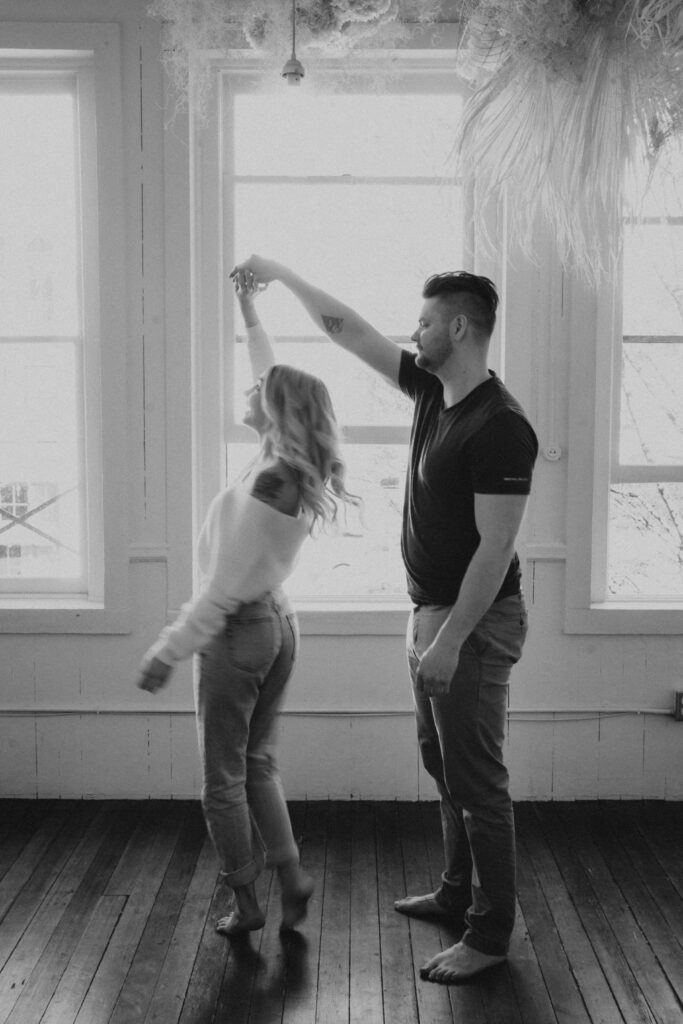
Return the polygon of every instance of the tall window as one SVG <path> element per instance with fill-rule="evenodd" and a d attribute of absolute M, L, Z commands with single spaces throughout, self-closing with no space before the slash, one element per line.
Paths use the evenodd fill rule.
<path fill-rule="evenodd" d="M 273 257 L 346 302 L 397 343 L 408 346 L 420 310 L 422 283 L 431 273 L 466 266 L 462 184 L 453 177 L 451 151 L 462 109 L 461 91 L 452 71 L 409 69 L 395 62 L 390 74 L 318 71 L 316 86 L 266 91 L 266 77 L 242 71 L 225 74 L 222 111 L 223 143 L 224 268 L 254 251 Z M 399 552 L 400 524 L 412 405 L 359 361 L 340 350 L 320 333 L 296 300 L 276 283 L 258 298 L 259 314 L 275 345 L 276 359 L 317 373 L 327 383 L 344 433 L 349 489 L 363 498 L 363 515 L 349 514 L 336 532 L 307 545 L 289 588 L 297 597 L 394 599 L 406 593 Z M 229 290 L 225 296 L 227 394 L 225 400 L 228 478 L 233 478 L 255 453 L 253 434 L 241 424 L 249 378 L 248 361 L 239 311 Z"/>
<path fill-rule="evenodd" d="M 683 160 L 679 151 L 660 164 L 646 193 L 644 180 L 635 185 L 637 197 L 645 196 L 637 220 L 624 226 L 620 268 L 614 279 L 587 299 L 583 288 L 573 305 L 572 368 L 567 548 L 567 605 L 564 628 L 569 632 L 606 633 L 679 633 L 683 600 L 683 291 Z M 597 308 L 597 334 L 591 338 L 589 312 L 594 300 Z"/>
<path fill-rule="evenodd" d="M 128 630 L 127 475 L 126 340 L 128 336 L 125 264 L 126 212 L 123 195 L 123 150 L 119 27 L 113 23 L 3 22 L 0 64 L 0 421 L 0 632 L 119 632 Z"/>
<path fill-rule="evenodd" d="M 679 157 L 661 166 L 648 192 L 640 224 L 626 228 L 624 243 L 620 351 L 615 367 L 613 452 L 610 491 L 606 576 L 607 599 L 622 601 L 683 601 L 683 158 Z"/>
<path fill-rule="evenodd" d="M 0 407 L 3 422 L 0 434 L 0 590 L 83 591 L 88 570 L 85 524 L 82 376 L 83 346 L 80 131 L 77 113 L 77 72 L 49 74 L 5 71 L 0 74 L 0 135 L 7 158 L 0 161 Z"/>

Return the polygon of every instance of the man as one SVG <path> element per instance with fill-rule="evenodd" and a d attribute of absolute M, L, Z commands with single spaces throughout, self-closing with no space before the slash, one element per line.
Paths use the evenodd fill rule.
<path fill-rule="evenodd" d="M 410 355 L 381 334 L 354 311 L 276 262 L 253 256 L 232 272 L 256 285 L 280 280 L 302 303 L 316 323 L 339 345 L 357 356 L 415 401 L 403 519 L 402 551 L 413 608 L 408 627 L 407 645 L 421 756 L 439 791 L 446 866 L 437 892 L 396 901 L 396 910 L 415 917 L 431 917 L 466 926 L 461 940 L 428 961 L 421 969 L 422 977 L 447 983 L 462 980 L 506 959 L 515 913 L 515 849 L 513 810 L 502 756 L 510 669 L 520 657 L 527 627 L 515 542 L 527 501 L 538 446 L 536 436 L 519 405 L 486 364 L 499 299 L 490 280 L 463 272 L 435 275 L 426 281 L 418 326 L 412 337 L 418 352 Z"/>

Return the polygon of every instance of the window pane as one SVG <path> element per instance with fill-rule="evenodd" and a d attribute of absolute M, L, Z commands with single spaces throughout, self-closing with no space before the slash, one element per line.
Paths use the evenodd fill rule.
<path fill-rule="evenodd" d="M 0 134 L 4 154 L 12 156 L 0 162 L 0 335 L 72 336 L 79 333 L 78 270 L 79 264 L 75 116 L 75 92 L 67 90 L 63 81 L 37 88 L 34 79 L 26 85 L 12 77 L 0 77 Z"/>
<path fill-rule="evenodd" d="M 388 425 L 409 427 L 412 416 L 412 403 L 397 389 L 391 386 L 363 363 L 328 341 L 302 343 L 286 342 L 273 344 L 277 362 L 287 363 L 320 377 L 329 389 L 338 422 L 342 424 L 382 426 Z M 252 380 L 246 344 L 239 344 L 236 349 L 235 415 L 238 421 L 246 407 L 244 392 L 250 387 Z"/>
<path fill-rule="evenodd" d="M 660 151 L 654 167 L 649 159 L 641 161 L 638 167 L 630 167 L 626 185 L 627 209 L 635 212 L 640 219 L 680 216 L 683 212 L 683 148 L 673 135 Z"/>
<path fill-rule="evenodd" d="M 683 337 L 680 342 L 661 343 L 655 340 L 623 344 L 620 463 L 624 465 L 673 465 L 683 463 Z"/>
<path fill-rule="evenodd" d="M 453 172 L 452 149 L 462 110 L 462 98 L 456 94 L 411 95 L 391 94 L 325 94 L 306 91 L 302 88 L 293 95 L 291 89 L 275 94 L 239 94 L 235 96 L 235 134 L 239 142 L 235 157 L 235 173 L 239 175 L 273 175 L 296 176 L 349 174 L 354 175 L 415 175 L 442 176 Z"/>
<path fill-rule="evenodd" d="M 627 232 L 624 243 L 623 314 L 623 335 L 683 335 L 683 292 L 680 287 L 683 276 L 683 224 L 645 224 Z"/>
<path fill-rule="evenodd" d="M 0 406 L 4 418 L 0 445 L 0 575 L 25 578 L 78 579 L 83 575 L 83 536 L 79 472 L 81 443 L 80 438 L 77 347 L 73 342 L 43 342 L 9 343 L 0 344 Z"/>
<path fill-rule="evenodd" d="M 653 174 L 649 163 L 643 162 L 639 180 L 633 182 L 632 206 L 640 211 L 642 222 L 633 226 L 627 225 L 624 236 L 623 280 L 623 335 L 683 335 L 683 293 L 680 288 L 683 274 L 683 148 L 671 143 L 660 155 Z M 638 207 L 638 201 L 643 195 L 642 205 Z"/>
<path fill-rule="evenodd" d="M 421 289 L 426 277 L 434 273 L 463 266 L 462 189 L 445 186 L 329 185 L 253 185 L 236 186 L 234 252 L 239 254 L 262 253 L 279 260 L 349 304 L 385 334 L 408 337 L 415 329 L 422 302 Z M 312 323 L 299 302 L 277 283 L 258 298 L 265 325 L 272 334 L 311 335 Z"/>
<path fill-rule="evenodd" d="M 679 599 L 683 591 L 683 484 L 624 484 L 611 487 L 610 502 L 610 518 L 608 592 L 612 599 Z"/>
<path fill-rule="evenodd" d="M 305 542 L 298 565 L 287 586 L 288 592 L 294 597 L 342 597 L 371 596 L 401 598 L 407 593 L 400 551 L 401 513 L 402 508 L 407 454 L 404 445 L 344 445 L 343 452 L 347 465 L 347 488 L 363 499 L 362 516 L 354 509 L 340 510 L 338 527 Z M 256 445 L 229 445 L 229 481 L 234 480 L 257 451 Z"/>

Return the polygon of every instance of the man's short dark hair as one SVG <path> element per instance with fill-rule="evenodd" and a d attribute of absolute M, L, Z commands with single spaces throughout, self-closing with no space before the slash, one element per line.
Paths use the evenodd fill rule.
<path fill-rule="evenodd" d="M 489 337 L 495 327 L 498 298 L 496 287 L 490 279 L 464 271 L 456 271 L 434 274 L 425 281 L 422 294 L 424 298 L 438 297 L 449 300 L 458 300 L 452 302 L 453 307 L 466 315 L 478 332 Z"/>

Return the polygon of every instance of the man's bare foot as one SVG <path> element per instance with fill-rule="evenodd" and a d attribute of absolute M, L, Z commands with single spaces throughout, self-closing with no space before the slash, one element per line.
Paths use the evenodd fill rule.
<path fill-rule="evenodd" d="M 314 891 L 314 881 L 310 876 L 302 875 L 299 880 L 296 888 L 283 890 L 281 899 L 282 911 L 281 930 L 290 930 L 294 928 L 306 918 L 308 903 Z"/>
<path fill-rule="evenodd" d="M 421 919 L 427 919 L 446 920 L 452 922 L 457 922 L 457 915 L 437 901 L 435 893 L 430 893 L 425 895 L 401 898 L 394 902 L 394 908 L 399 912 L 408 916 Z"/>
<path fill-rule="evenodd" d="M 225 935 L 232 936 L 263 928 L 265 922 L 265 918 L 262 912 L 254 912 L 250 914 L 243 914 L 237 907 L 228 915 L 219 919 L 216 924 L 216 931 Z"/>
<path fill-rule="evenodd" d="M 505 961 L 506 956 L 493 956 L 485 954 L 466 945 L 462 942 L 458 942 L 431 959 L 420 968 L 420 976 L 427 980 L 446 984 L 463 981 L 489 968 Z"/>

